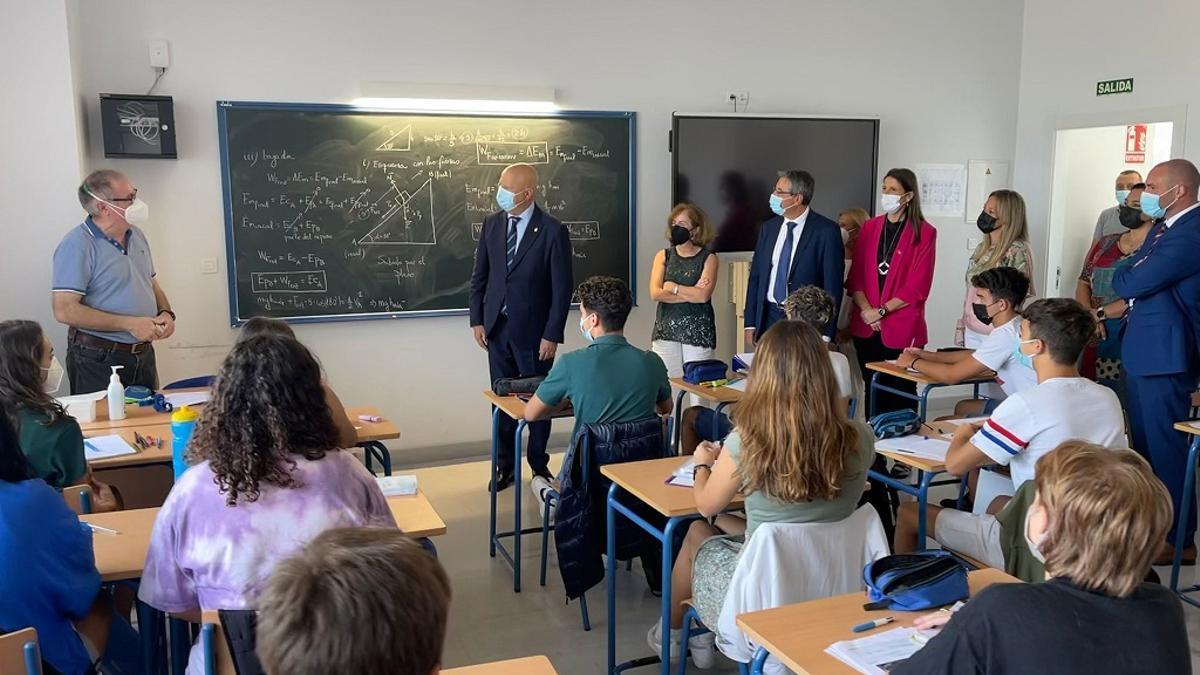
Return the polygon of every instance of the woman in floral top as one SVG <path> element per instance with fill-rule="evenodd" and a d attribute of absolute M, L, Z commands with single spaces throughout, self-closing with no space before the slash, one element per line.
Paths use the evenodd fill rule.
<path fill-rule="evenodd" d="M 1011 190 L 997 190 L 989 196 L 977 221 L 978 228 L 985 236 L 970 258 L 965 278 L 967 287 L 963 305 L 963 313 L 956 326 L 955 341 L 958 346 L 973 349 L 978 347 L 991 331 L 991 326 L 983 324 L 975 316 L 971 306 L 976 298 L 976 290 L 969 281 L 981 272 L 998 267 L 1012 267 L 1024 273 L 1030 280 L 1029 296 L 1034 295 L 1033 256 L 1029 245 L 1025 203 L 1020 194 Z"/>
<path fill-rule="evenodd" d="M 1112 279 L 1117 269 L 1132 262 L 1132 257 L 1141 247 L 1154 221 L 1140 210 L 1140 198 L 1145 186 L 1143 182 L 1132 187 L 1125 203 L 1119 206 L 1118 215 L 1121 224 L 1128 229 L 1124 232 L 1103 236 L 1093 244 L 1085 260 L 1074 295 L 1080 303 L 1097 311 L 1093 314 L 1097 323 L 1097 338 L 1085 350 L 1082 358 L 1081 373 L 1114 390 L 1125 406 L 1125 392 L 1121 376 L 1120 359 L 1121 344 L 1119 335 L 1120 321 L 1127 308 L 1125 301 L 1113 294 Z"/>

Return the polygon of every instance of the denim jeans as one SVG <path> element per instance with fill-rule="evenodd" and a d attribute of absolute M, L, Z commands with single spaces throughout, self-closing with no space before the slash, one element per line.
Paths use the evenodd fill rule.
<path fill-rule="evenodd" d="M 156 391 L 158 384 L 155 353 L 153 347 L 149 347 L 145 350 L 137 354 L 114 349 L 106 349 L 71 342 L 68 346 L 65 368 L 72 394 L 82 394 L 102 391 L 107 388 L 111 374 L 111 366 L 124 366 L 118 372 L 124 386 L 141 385 Z"/>

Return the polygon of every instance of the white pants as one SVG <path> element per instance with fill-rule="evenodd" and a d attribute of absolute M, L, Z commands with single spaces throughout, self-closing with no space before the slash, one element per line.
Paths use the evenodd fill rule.
<path fill-rule="evenodd" d="M 695 346 L 672 341 L 654 340 L 652 344 L 652 349 L 662 360 L 666 367 L 669 378 L 679 378 L 683 376 L 685 362 L 713 359 L 715 351 L 711 348 Z M 688 406 L 700 405 L 699 399 L 690 395 L 687 402 Z"/>

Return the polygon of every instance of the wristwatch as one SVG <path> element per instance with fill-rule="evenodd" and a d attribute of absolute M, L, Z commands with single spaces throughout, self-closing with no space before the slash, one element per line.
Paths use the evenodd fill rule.
<path fill-rule="evenodd" d="M 712 464 L 698 464 L 693 467 L 693 480 L 695 480 L 697 473 L 700 469 L 704 469 L 709 471 L 711 474 L 712 468 Z"/>
<path fill-rule="evenodd" d="M 164 313 L 169 314 L 173 321 L 177 321 L 177 316 L 172 310 L 168 309 L 161 309 L 156 315 L 156 317 Z"/>
<path fill-rule="evenodd" d="M 880 319 L 884 318 L 889 312 L 889 311 L 885 305 L 878 307 L 877 310 Z"/>
<path fill-rule="evenodd" d="M 1096 310 L 1095 315 L 1096 319 L 1103 320 L 1107 318 L 1106 312 L 1104 308 L 1105 307 L 1101 307 Z"/>

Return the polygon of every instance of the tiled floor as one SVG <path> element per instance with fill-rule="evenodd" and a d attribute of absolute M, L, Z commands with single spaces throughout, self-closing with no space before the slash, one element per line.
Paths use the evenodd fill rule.
<path fill-rule="evenodd" d="M 551 545 L 550 571 L 546 588 L 537 586 L 538 536 L 526 536 L 523 547 L 524 573 L 522 593 L 513 594 L 511 571 L 502 559 L 487 556 L 487 462 L 475 462 L 403 472 L 418 474 L 420 486 L 447 523 L 448 533 L 434 540 L 453 583 L 454 594 L 444 665 L 450 667 L 544 653 L 562 675 L 595 675 L 604 673 L 606 654 L 606 613 L 603 584 L 588 593 L 593 629 L 589 632 L 582 631 L 577 603 L 566 604 Z M 618 660 L 649 655 L 644 633 L 658 617 L 659 603 L 647 590 L 638 564 L 632 572 L 618 572 Z M 1193 651 L 1193 668 L 1200 673 L 1200 610 L 1184 605 Z M 499 509 L 501 522 L 511 522 L 512 489 L 502 493 Z M 526 483 L 525 523 L 541 523 Z M 732 663 L 724 660 L 716 670 L 700 671 L 689 665 L 689 673 L 737 673 Z M 1195 575 L 1195 568 L 1184 570 L 1184 582 L 1190 582 Z M 643 668 L 631 673 L 655 673 L 655 668 Z M 1170 569 L 1157 568 L 1165 582 Z"/>

